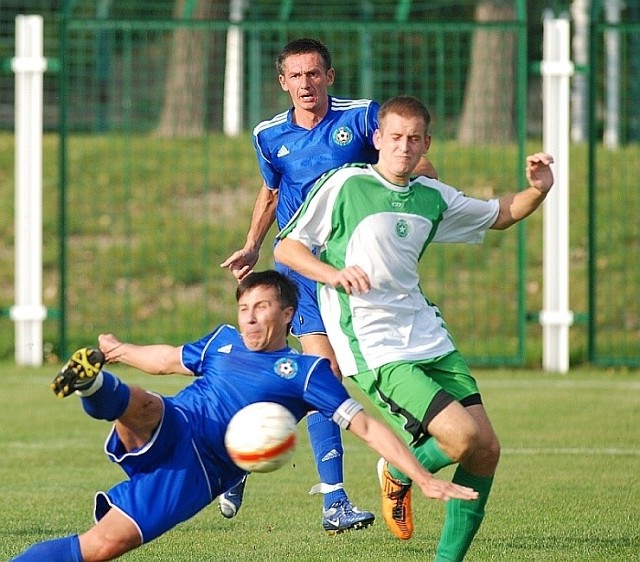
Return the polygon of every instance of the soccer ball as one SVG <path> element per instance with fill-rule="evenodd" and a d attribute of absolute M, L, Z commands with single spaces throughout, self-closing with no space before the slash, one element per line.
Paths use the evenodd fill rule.
<path fill-rule="evenodd" d="M 297 441 L 297 424 L 296 420 L 290 411 L 279 404 L 271 402 L 258 402 L 246 406 L 235 414 L 230 421 L 225 434 L 225 446 L 231 458 L 237 466 L 247 471 L 265 473 L 274 471 L 284 465 L 293 455 Z"/>

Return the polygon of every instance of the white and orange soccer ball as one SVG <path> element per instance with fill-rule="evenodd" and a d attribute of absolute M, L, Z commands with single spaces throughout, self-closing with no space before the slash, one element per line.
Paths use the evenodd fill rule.
<path fill-rule="evenodd" d="M 280 404 L 269 402 L 257 402 L 244 407 L 233 416 L 227 428 L 225 436 L 225 446 L 231 458 L 237 466 L 247 471 L 263 473 L 272 472 L 283 466 L 293 455 L 297 441 L 297 423 L 292 413 Z"/>

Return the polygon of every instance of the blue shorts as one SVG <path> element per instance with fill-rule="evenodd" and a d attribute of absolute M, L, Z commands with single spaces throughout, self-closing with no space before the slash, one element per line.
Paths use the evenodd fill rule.
<path fill-rule="evenodd" d="M 291 269 L 286 267 L 276 261 L 275 266 L 276 270 L 285 275 L 295 283 L 298 289 L 299 295 L 299 305 L 292 321 L 291 332 L 294 336 L 298 337 L 307 335 L 318 334 L 326 335 L 326 330 L 320 312 L 317 297 L 317 285 L 315 281 L 310 280 Z"/>
<path fill-rule="evenodd" d="M 100 492 L 96 495 L 94 516 L 96 523 L 112 508 L 116 508 L 137 526 L 143 543 L 153 540 L 178 524 L 192 517 L 213 501 L 216 496 L 223 492 L 228 483 L 228 478 L 223 476 L 226 466 L 221 466 L 219 476 L 209 467 L 208 472 L 194 443 L 192 429 L 183 412 L 170 401 L 163 398 L 164 410 L 161 422 L 147 445 L 135 451 L 127 452 L 113 428 L 105 443 L 105 451 L 108 457 L 125 471 L 130 479 L 116 485 L 107 492 Z"/>

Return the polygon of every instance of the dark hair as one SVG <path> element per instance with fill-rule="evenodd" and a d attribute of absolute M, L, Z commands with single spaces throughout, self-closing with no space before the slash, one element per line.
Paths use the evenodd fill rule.
<path fill-rule="evenodd" d="M 402 95 L 391 98 L 383 103 L 379 111 L 378 118 L 381 130 L 383 127 L 383 123 L 387 115 L 391 113 L 406 117 L 421 117 L 425 124 L 425 133 L 428 134 L 430 129 L 431 119 L 430 113 L 424 103 L 416 97 L 406 95 Z"/>
<path fill-rule="evenodd" d="M 278 56 L 275 63 L 276 69 L 279 75 L 283 75 L 284 71 L 283 65 L 286 58 L 293 55 L 312 53 L 318 53 L 322 59 L 325 67 L 325 72 L 332 68 L 332 58 L 328 49 L 324 44 L 317 40 L 308 38 L 298 38 L 287 43 Z"/>
<path fill-rule="evenodd" d="M 246 276 L 240 283 L 236 291 L 236 300 L 238 301 L 243 294 L 259 286 L 272 287 L 276 289 L 278 296 L 278 300 L 282 308 L 292 307 L 296 310 L 298 303 L 298 289 L 294 282 L 282 274 L 274 270 L 264 270 L 266 271 L 253 272 Z"/>

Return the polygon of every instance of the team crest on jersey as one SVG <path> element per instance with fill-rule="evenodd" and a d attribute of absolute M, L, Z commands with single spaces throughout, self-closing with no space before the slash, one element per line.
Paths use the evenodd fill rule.
<path fill-rule="evenodd" d="M 403 239 L 408 237 L 410 233 L 410 229 L 409 225 L 405 219 L 399 219 L 395 226 L 395 230 L 398 237 Z"/>
<path fill-rule="evenodd" d="M 298 370 L 298 366 L 296 362 L 290 358 L 281 358 L 275 363 L 274 368 L 275 373 L 280 376 L 286 379 L 291 379 L 297 374 Z"/>
<path fill-rule="evenodd" d="M 345 146 L 351 143 L 354 137 L 352 130 L 347 126 L 341 126 L 332 133 L 332 139 L 337 145 L 341 146 Z"/>

